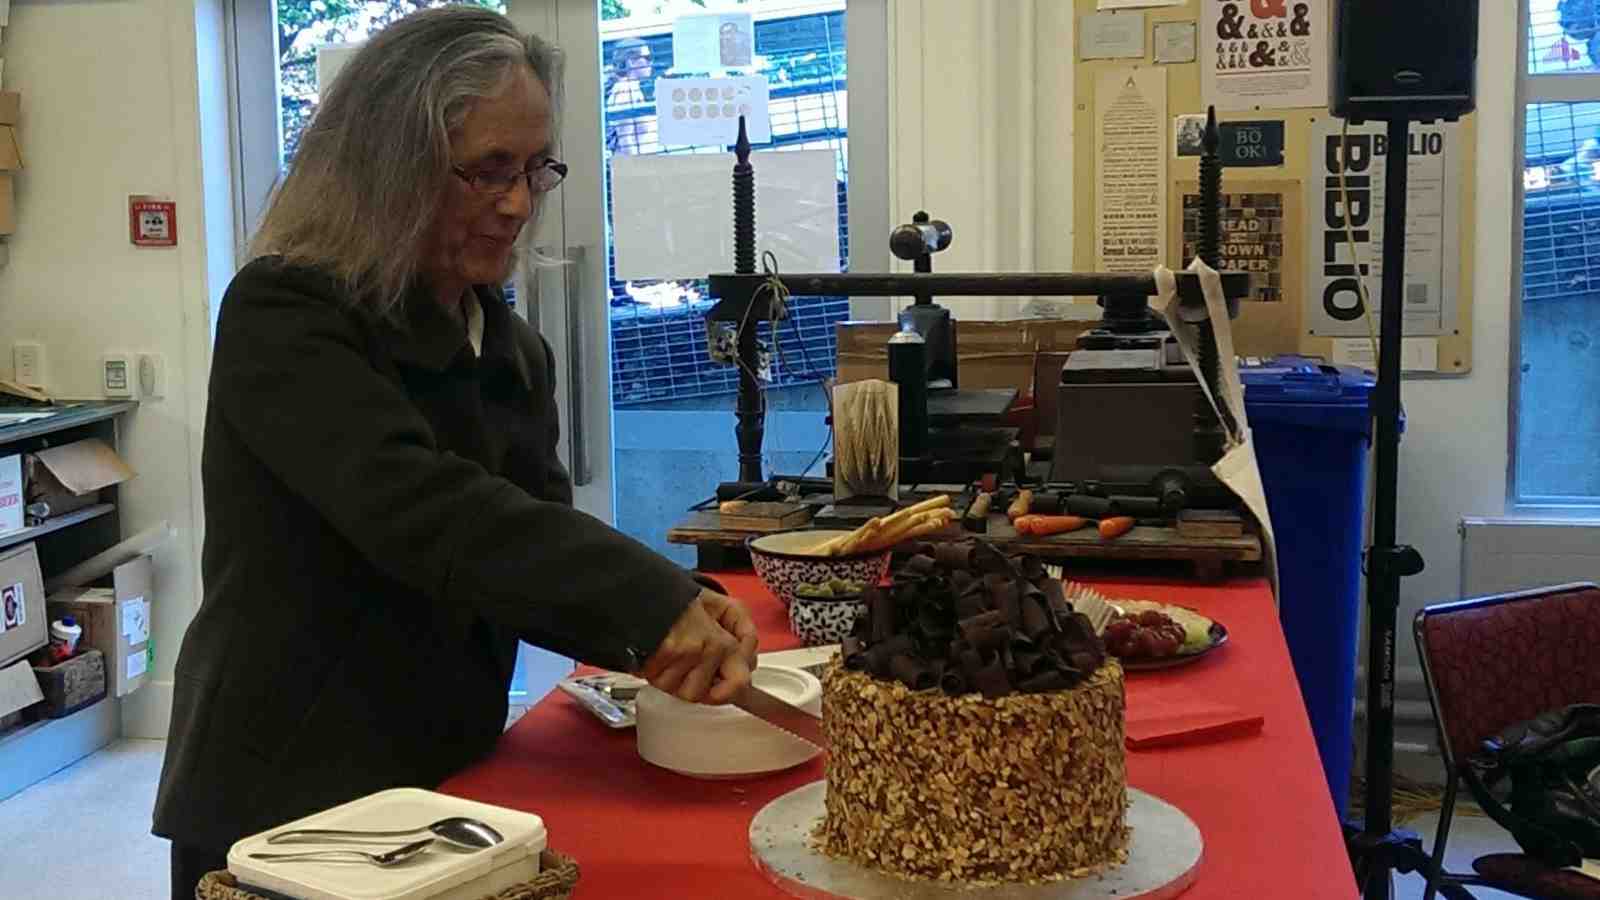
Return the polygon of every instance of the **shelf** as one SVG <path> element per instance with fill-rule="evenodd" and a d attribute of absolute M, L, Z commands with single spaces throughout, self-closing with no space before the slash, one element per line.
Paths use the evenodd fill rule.
<path fill-rule="evenodd" d="M 115 741 L 121 734 L 121 702 L 119 698 L 108 697 L 65 718 L 42 720 L 0 735 L 0 802 Z"/>
<path fill-rule="evenodd" d="M 115 504 L 99 504 L 46 520 L 43 524 L 8 534 L 0 535 L 0 549 L 34 540 L 57 531 L 110 514 L 116 510 Z"/>
<path fill-rule="evenodd" d="M 82 426 L 112 418 L 137 408 L 137 401 L 86 401 L 60 404 L 51 407 L 0 406 L 0 413 L 33 413 L 50 412 L 49 416 L 13 425 L 0 427 L 0 446 L 38 436 Z"/>

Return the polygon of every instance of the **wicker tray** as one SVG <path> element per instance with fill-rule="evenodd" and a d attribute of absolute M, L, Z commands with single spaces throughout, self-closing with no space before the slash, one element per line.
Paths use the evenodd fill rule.
<path fill-rule="evenodd" d="M 531 880 L 511 887 L 483 900 L 569 900 L 579 878 L 579 868 L 575 860 L 548 849 L 541 854 L 541 872 Z M 198 885 L 196 891 L 196 900 L 264 900 L 258 895 L 240 888 L 232 875 L 225 871 L 207 873 Z"/>

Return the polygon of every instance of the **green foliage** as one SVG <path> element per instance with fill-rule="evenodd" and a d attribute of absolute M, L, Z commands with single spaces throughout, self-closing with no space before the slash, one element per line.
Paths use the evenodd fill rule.
<path fill-rule="evenodd" d="M 297 147 L 300 135 L 314 111 L 317 93 L 315 47 L 312 43 L 361 41 L 375 31 L 415 11 L 445 4 L 451 0 L 276 0 L 284 160 L 291 159 Z M 453 0 L 457 2 L 504 11 L 504 0 Z M 296 46 L 309 33 L 304 46 Z"/>

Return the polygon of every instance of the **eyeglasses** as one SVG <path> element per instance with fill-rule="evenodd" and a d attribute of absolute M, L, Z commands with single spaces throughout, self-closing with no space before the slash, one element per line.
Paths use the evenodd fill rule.
<path fill-rule="evenodd" d="M 485 170 L 470 172 L 459 166 L 452 166 L 451 171 L 465 182 L 476 192 L 493 196 L 501 196 L 513 190 L 519 180 L 526 179 L 531 193 L 536 195 L 549 192 L 559 185 L 568 174 L 568 165 L 553 158 L 546 158 L 530 169 L 516 172 Z"/>

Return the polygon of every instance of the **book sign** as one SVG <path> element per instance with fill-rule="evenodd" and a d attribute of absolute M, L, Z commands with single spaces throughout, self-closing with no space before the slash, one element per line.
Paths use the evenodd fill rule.
<path fill-rule="evenodd" d="M 1383 122 L 1349 126 L 1347 137 L 1341 135 L 1342 120 L 1322 118 L 1313 124 L 1310 136 L 1306 200 L 1308 235 L 1304 243 L 1307 279 L 1302 322 L 1310 334 L 1353 337 L 1368 335 L 1362 317 L 1361 291 L 1363 279 L 1376 317 L 1381 306 L 1386 166 L 1390 155 Z M 1410 335 L 1442 335 L 1457 327 L 1460 250 L 1461 140 L 1456 124 L 1413 126 L 1409 137 L 1403 296 L 1405 332 Z"/>

